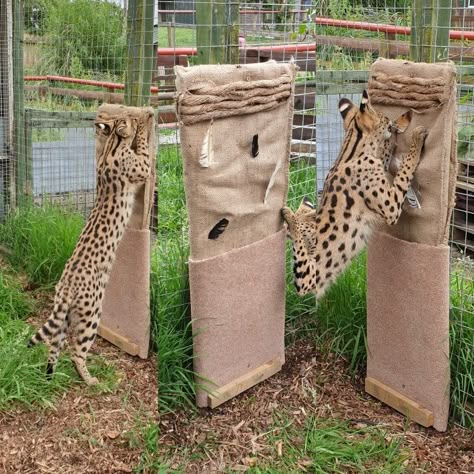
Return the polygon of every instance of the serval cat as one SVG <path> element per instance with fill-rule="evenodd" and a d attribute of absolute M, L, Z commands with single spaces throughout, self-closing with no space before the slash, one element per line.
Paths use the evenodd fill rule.
<path fill-rule="evenodd" d="M 97 378 L 91 376 L 86 365 L 86 357 L 96 337 L 101 316 L 104 293 L 117 249 L 132 213 L 137 188 L 149 178 L 151 171 L 151 165 L 148 144 L 148 125 L 152 112 L 148 113 L 146 120 L 139 120 L 130 116 L 125 112 L 121 118 L 105 123 L 96 120 L 96 132 L 98 138 L 105 139 L 105 145 L 97 160 L 97 195 L 95 204 L 81 233 L 74 251 L 67 263 L 56 288 L 52 313 L 46 322 L 31 339 L 29 345 L 45 342 L 49 344 L 47 374 L 53 373 L 69 327 L 73 329 L 73 352 L 72 359 L 79 374 L 86 384 L 90 385 L 98 383 Z"/>
<path fill-rule="evenodd" d="M 396 144 L 396 135 L 405 131 L 411 120 L 411 110 L 393 122 L 372 108 L 365 90 L 359 108 L 348 99 L 344 97 L 339 103 L 339 110 L 343 120 L 345 134 L 339 156 L 329 172 L 324 185 L 319 206 L 316 210 L 306 197 L 295 214 L 287 207 L 282 208 L 282 215 L 293 243 L 293 268 L 295 285 L 299 296 L 312 292 L 319 298 L 356 255 L 363 249 L 375 226 L 382 221 L 392 226 L 398 221 L 406 194 L 418 165 L 427 133 L 425 127 L 416 127 L 413 132 L 409 151 L 400 158 L 401 163 L 394 177 L 386 173 L 384 169 L 391 160 Z"/>

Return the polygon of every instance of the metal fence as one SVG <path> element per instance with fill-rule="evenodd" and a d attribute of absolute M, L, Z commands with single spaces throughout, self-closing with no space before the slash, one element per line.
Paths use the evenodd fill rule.
<path fill-rule="evenodd" d="M 286 61 L 293 57 L 300 68 L 297 79 L 291 152 L 289 206 L 296 207 L 304 194 L 315 200 L 328 170 L 338 153 L 343 134 L 337 103 L 343 95 L 357 102 L 366 84 L 370 64 L 379 56 L 409 58 L 412 17 L 425 22 L 433 12 L 428 3 L 418 16 L 412 13 L 418 4 L 402 0 L 368 1 L 301 0 L 284 3 L 276 0 L 244 3 L 232 2 L 155 2 L 153 86 L 160 88 L 151 93 L 151 103 L 158 106 L 158 198 L 151 226 L 157 236 L 153 251 L 153 281 L 159 292 L 161 316 L 154 315 L 162 325 L 165 317 L 175 329 L 187 329 L 188 306 L 186 268 L 188 249 L 187 225 L 178 132 L 173 101 L 174 82 L 173 65 L 193 65 L 223 46 L 213 42 L 219 32 L 227 39 L 228 57 L 243 63 L 262 62 L 269 60 Z M 125 2 L 89 1 L 94 17 L 88 30 L 81 30 L 82 21 L 91 11 L 77 9 L 74 1 L 62 12 L 27 2 L 24 24 L 16 26 L 13 43 L 8 43 L 7 33 L 0 36 L 0 171 L 1 214 L 5 215 L 22 192 L 30 192 L 39 205 L 48 201 L 72 204 L 79 212 L 87 213 L 94 200 L 94 139 L 91 125 L 96 108 L 101 102 L 124 101 L 121 86 L 125 78 L 126 60 L 125 33 L 126 27 Z M 426 43 L 427 54 L 442 54 L 441 60 L 452 59 L 458 67 L 459 113 L 458 117 L 460 170 L 457 186 L 457 203 L 452 223 L 453 313 L 452 326 L 468 340 L 474 341 L 474 286 L 472 258 L 474 254 L 474 44 L 472 35 L 473 11 L 462 3 L 441 2 L 437 12 L 444 22 L 439 38 L 452 31 L 449 47 L 440 40 L 440 44 Z M 29 50 L 24 70 L 6 80 L 11 71 L 9 58 L 15 58 L 15 48 L 24 31 L 37 49 L 34 62 Z M 13 25 L 19 1 L 1 3 L 0 30 L 12 33 Z M 469 412 L 474 418 L 474 397 L 471 377 L 457 388 Z M 465 364 L 474 374 L 474 356 L 472 351 L 465 354 L 452 354 L 454 363 Z M 25 120 L 23 131 L 8 123 L 9 107 Z M 15 104 L 9 99 L 23 75 L 27 76 L 23 95 L 15 97 Z M 202 6 L 210 3 L 214 8 L 206 18 Z M 24 135 L 24 143 L 11 135 L 13 130 Z M 309 298 L 305 303 L 309 310 L 315 302 Z M 9 17 L 4 6 L 8 4 L 13 16 Z M 304 313 L 304 303 L 296 310 Z M 71 84 L 70 78 L 81 80 Z"/>

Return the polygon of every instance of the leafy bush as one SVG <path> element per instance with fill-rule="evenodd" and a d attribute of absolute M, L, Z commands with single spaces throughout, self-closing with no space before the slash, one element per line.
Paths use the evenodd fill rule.
<path fill-rule="evenodd" d="M 94 72 L 110 74 L 122 74 L 125 63 L 126 43 L 124 26 L 124 12 L 118 5 L 100 0 L 54 0 L 49 4 L 46 21 L 46 31 L 47 39 L 44 46 L 46 59 L 45 64 L 47 71 L 65 75 L 73 75 L 83 77 L 89 73 Z"/>

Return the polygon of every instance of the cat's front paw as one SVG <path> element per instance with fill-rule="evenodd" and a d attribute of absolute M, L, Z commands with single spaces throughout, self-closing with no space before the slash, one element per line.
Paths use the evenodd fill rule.
<path fill-rule="evenodd" d="M 292 210 L 288 207 L 283 207 L 281 210 L 281 214 L 284 221 L 284 222 L 288 237 L 291 237 L 293 224 L 294 220 L 294 214 Z"/>
<path fill-rule="evenodd" d="M 282 217 L 287 224 L 289 224 L 293 219 L 294 215 L 292 211 L 289 207 L 284 207 L 281 209 L 281 213 Z"/>
<path fill-rule="evenodd" d="M 423 126 L 419 126 L 414 129 L 413 134 L 413 140 L 421 144 L 423 144 L 428 134 L 428 130 Z"/>

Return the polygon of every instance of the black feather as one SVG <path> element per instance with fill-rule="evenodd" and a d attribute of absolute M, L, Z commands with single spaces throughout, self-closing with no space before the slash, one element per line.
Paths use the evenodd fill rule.
<path fill-rule="evenodd" d="M 259 152 L 258 138 L 258 134 L 257 134 L 253 136 L 252 143 L 252 155 L 255 159 L 258 156 Z"/>
<path fill-rule="evenodd" d="M 209 233 L 208 238 L 214 240 L 216 240 L 225 230 L 229 222 L 226 218 L 223 218 L 213 227 Z"/>

